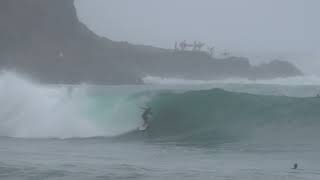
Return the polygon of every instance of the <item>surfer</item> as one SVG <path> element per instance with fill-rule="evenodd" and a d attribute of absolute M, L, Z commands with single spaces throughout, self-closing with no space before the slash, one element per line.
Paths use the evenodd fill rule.
<path fill-rule="evenodd" d="M 150 125 L 149 124 L 150 117 L 152 114 L 152 109 L 149 107 L 145 108 L 143 108 L 144 110 L 143 115 L 142 113 L 142 118 L 144 122 L 144 126 Z"/>
<path fill-rule="evenodd" d="M 298 168 L 298 164 L 296 163 L 295 163 L 293 168 L 291 169 L 297 169 Z"/>

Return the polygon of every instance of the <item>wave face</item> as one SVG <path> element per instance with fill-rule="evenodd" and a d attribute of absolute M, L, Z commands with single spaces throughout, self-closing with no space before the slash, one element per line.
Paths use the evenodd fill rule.
<path fill-rule="evenodd" d="M 250 94 L 229 92 L 219 89 L 208 90 L 192 91 L 181 93 L 165 93 L 153 98 L 149 105 L 154 108 L 154 120 L 150 126 L 150 135 L 154 137 L 165 137 L 176 138 L 180 140 L 188 140 L 205 141 L 223 138 L 228 138 L 233 139 L 249 137 L 254 135 L 257 136 L 256 132 L 267 132 L 263 130 L 270 130 L 270 134 L 278 132 L 282 134 L 293 135 L 292 131 L 299 129 L 303 127 L 319 127 L 320 107 L 320 98 L 316 97 L 307 98 L 303 98 L 280 96 L 254 95 Z"/>
<path fill-rule="evenodd" d="M 123 137 L 127 139 L 134 137 L 168 141 L 191 142 L 230 141 L 255 137 L 274 139 L 287 136 L 292 139 L 296 134 L 295 141 L 299 138 L 307 139 L 303 136 L 318 137 L 320 110 L 320 97 L 297 97 L 251 94 L 240 92 L 232 92 L 219 89 L 200 90 L 202 89 L 174 90 L 161 90 L 161 87 L 139 86 L 95 86 L 83 85 L 73 86 L 63 85 L 45 86 L 34 83 L 12 73 L 2 73 L 0 77 L 0 101 L 1 105 L 0 114 L 0 136 L 31 138 L 83 138 L 100 136 L 107 137 Z M 141 107 L 151 106 L 154 114 L 147 133 L 138 132 L 137 128 L 142 125 L 141 114 Z M 268 94 L 264 90 L 261 94 Z"/>

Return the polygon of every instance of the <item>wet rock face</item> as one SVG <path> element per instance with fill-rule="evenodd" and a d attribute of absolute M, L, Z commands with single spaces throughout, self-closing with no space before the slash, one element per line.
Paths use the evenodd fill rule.
<path fill-rule="evenodd" d="M 7 29 L 9 29 L 14 34 L 18 32 L 22 33 L 26 35 L 33 32 L 43 33 L 65 31 L 68 29 L 73 29 L 75 24 L 78 23 L 76 15 L 76 11 L 73 5 L 73 0 L 56 0 L 52 1 L 48 0 L 27 0 L 23 1 L 19 0 L 2 0 L 0 3 L 1 12 L 0 10 L 1 17 L 0 22 L 2 31 L 5 25 Z"/>
<path fill-rule="evenodd" d="M 76 11 L 73 5 L 73 0 L 25 0 L 24 1 L 18 0 L 2 0 L 0 3 L 0 36 L 7 38 L 7 43 L 13 44 L 17 47 L 22 46 L 26 44 L 30 45 L 30 43 L 43 45 L 43 43 L 47 43 L 50 41 L 56 41 L 65 39 L 67 35 L 72 37 L 80 26 L 79 22 L 76 15 Z"/>
<path fill-rule="evenodd" d="M 52 83 L 70 83 L 89 82 L 103 84 L 108 84 L 137 83 L 137 78 L 132 73 L 123 71 L 122 75 L 116 72 L 119 67 L 110 68 L 108 54 L 107 48 L 102 44 L 108 44 L 109 40 L 100 38 L 92 32 L 83 24 L 78 20 L 73 0 L 2 0 L 0 3 L 0 64 L 1 68 L 11 68 L 28 74 L 41 81 Z M 110 77 L 114 74 L 113 78 Z"/>

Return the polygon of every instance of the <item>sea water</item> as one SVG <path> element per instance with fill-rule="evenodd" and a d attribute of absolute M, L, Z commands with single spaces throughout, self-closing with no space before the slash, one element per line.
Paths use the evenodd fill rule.
<path fill-rule="evenodd" d="M 233 83 L 214 82 L 197 84 L 125 86 L 63 85 L 41 85 L 12 73 L 3 73 L 0 78 L 0 136 L 0 179 L 42 179 L 65 179 L 69 180 L 106 179 L 205 179 L 229 180 L 233 179 L 248 180 L 286 180 L 307 179 L 314 180 L 320 178 L 320 145 L 318 140 L 320 124 L 320 99 L 317 95 L 320 89 L 318 85 L 266 83 Z M 141 116 L 143 107 L 152 107 L 153 113 L 152 121 L 147 131 L 141 132 L 137 130 L 142 124 Z M 292 169 L 295 162 L 299 164 L 298 169 Z"/>

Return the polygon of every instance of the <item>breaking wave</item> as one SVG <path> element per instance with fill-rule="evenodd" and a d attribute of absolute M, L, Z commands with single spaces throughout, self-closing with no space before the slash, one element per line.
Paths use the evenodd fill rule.
<path fill-rule="evenodd" d="M 292 136 L 292 132 L 306 136 L 306 132 L 317 134 L 319 125 L 320 110 L 320 97 L 295 97 L 252 94 L 227 91 L 220 89 L 198 90 L 167 90 L 142 88 L 138 86 L 101 86 L 79 85 L 75 86 L 65 85 L 40 85 L 24 79 L 13 73 L 2 73 L 0 77 L 0 101 L 1 105 L 0 114 L 0 136 L 31 138 L 81 138 L 101 136 L 110 138 L 121 137 L 128 139 L 134 137 L 155 139 L 169 141 L 180 141 L 205 142 L 217 140 L 233 140 L 247 138 L 254 136 L 272 137 L 277 131 L 283 138 L 285 133 Z M 141 115 L 141 108 L 146 106 L 152 107 L 153 114 L 152 121 L 146 133 L 140 132 L 136 129 L 142 124 Z"/>
<path fill-rule="evenodd" d="M 92 91 L 97 88 L 85 84 L 76 86 L 60 85 L 40 85 L 25 79 L 14 73 L 2 73 L 0 77 L 0 101 L 1 105 L 0 114 L 0 136 L 31 138 L 63 138 L 82 137 L 105 136 L 114 136 L 130 130 L 136 127 L 140 120 L 138 115 L 139 111 L 139 98 L 144 101 L 143 97 L 136 97 L 136 99 L 128 100 L 129 96 L 125 93 L 119 94 L 111 93 L 99 94 Z"/>
<path fill-rule="evenodd" d="M 278 132 L 284 136 L 285 134 L 290 136 L 301 133 L 304 135 L 312 129 L 312 133 L 316 131 L 320 124 L 318 119 L 320 116 L 320 97 L 312 97 L 304 98 L 281 96 L 259 95 L 229 92 L 219 89 L 191 91 L 183 93 L 166 93 L 160 94 L 149 102 L 149 106 L 154 108 L 154 119 L 149 128 L 151 137 L 169 137 L 188 141 L 192 140 L 208 142 L 210 140 L 247 138 L 252 136 L 263 135 L 264 132 L 269 132 L 269 136 L 274 133 Z M 299 132 L 303 127 L 307 128 L 307 131 Z"/>
<path fill-rule="evenodd" d="M 270 84 L 277 85 L 320 85 L 320 77 L 316 76 L 301 76 L 285 78 L 278 78 L 267 80 L 251 80 L 243 78 L 230 78 L 219 80 L 195 80 L 179 78 L 166 78 L 162 77 L 146 76 L 147 77 L 143 78 L 144 83 L 148 84 L 169 85 L 198 85 L 213 84 L 217 84 L 221 83 L 230 84 L 230 83 L 235 84 L 263 84 L 272 85 Z"/>

